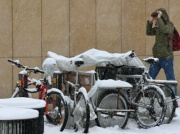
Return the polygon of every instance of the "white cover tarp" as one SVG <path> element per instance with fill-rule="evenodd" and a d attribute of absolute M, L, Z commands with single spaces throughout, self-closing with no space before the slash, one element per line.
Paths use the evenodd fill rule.
<path fill-rule="evenodd" d="M 60 67 L 60 69 L 68 71 L 71 71 L 75 69 L 75 64 L 74 66 L 75 61 L 76 61 L 80 58 L 82 58 L 84 62 L 84 64 L 80 67 L 84 67 L 100 65 L 112 64 L 116 66 L 126 65 L 133 66 L 142 66 L 144 67 L 143 63 L 140 61 L 138 57 L 131 58 L 129 55 L 133 52 L 131 51 L 129 51 L 125 53 L 110 53 L 106 51 L 94 49 L 95 48 L 88 50 L 76 56 L 70 58 L 60 55 L 57 54 L 53 52 L 49 51 L 47 52 L 48 56 L 55 59 L 57 63 L 58 67 Z"/>

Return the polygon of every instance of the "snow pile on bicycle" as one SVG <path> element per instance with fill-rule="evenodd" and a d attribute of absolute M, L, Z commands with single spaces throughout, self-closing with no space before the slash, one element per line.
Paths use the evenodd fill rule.
<path fill-rule="evenodd" d="M 49 51 L 48 54 L 49 57 L 45 59 L 42 66 L 43 71 L 38 68 L 29 68 L 22 65 L 16 61 L 8 61 L 23 69 L 24 73 L 20 75 L 19 82 L 23 83 L 17 83 L 17 87 L 13 95 L 14 98 L 19 93 L 20 96 L 29 96 L 22 91 L 30 92 L 29 85 L 34 85 L 37 92 L 41 92 L 39 98 L 46 101 L 46 107 L 45 114 L 48 121 L 54 124 L 60 124 L 60 131 L 62 131 L 66 128 L 72 128 L 76 131 L 83 129 L 84 134 L 89 131 L 90 122 L 95 119 L 96 125 L 103 127 L 112 127 L 117 125 L 121 128 L 125 128 L 129 118 L 135 119 L 135 120 L 139 127 L 148 128 L 166 123 L 170 123 L 174 116 L 177 105 L 177 99 L 173 91 L 173 86 L 177 85 L 177 81 L 156 80 L 152 80 L 148 73 L 148 69 L 136 55 L 134 51 L 130 51 L 126 53 L 108 53 L 108 52 L 95 49 L 91 49 L 74 57 L 69 58 Z M 37 81 L 30 79 L 27 71 L 35 73 L 44 73 L 45 79 Z M 92 71 L 79 71 L 79 68 L 91 66 L 96 68 Z M 152 64 L 159 61 L 153 58 L 148 58 L 144 60 L 147 64 Z"/>
<path fill-rule="evenodd" d="M 74 63 L 81 58 L 82 58 L 83 61 L 85 63 L 79 67 L 82 68 L 80 67 L 85 67 L 92 66 L 101 64 L 105 65 L 108 64 L 112 64 L 116 66 L 124 65 L 124 63 L 126 63 L 129 58 L 129 57 L 132 53 L 132 51 L 130 51 L 126 53 L 113 53 L 113 54 L 106 51 L 99 50 L 95 49 L 91 49 L 87 51 L 85 51 L 85 52 L 73 57 L 69 58 L 62 56 L 50 51 L 46 54 L 50 57 L 55 59 L 57 63 L 58 67 L 60 67 L 60 69 L 68 71 L 72 71 L 75 70 L 76 66 Z M 131 66 L 140 66 L 144 67 L 143 63 L 136 57 L 134 57 L 134 58 L 130 60 L 128 64 Z"/>

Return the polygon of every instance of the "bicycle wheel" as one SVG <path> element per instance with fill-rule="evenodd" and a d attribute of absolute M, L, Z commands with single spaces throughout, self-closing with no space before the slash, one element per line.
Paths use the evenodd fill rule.
<path fill-rule="evenodd" d="M 157 86 L 147 86 L 146 90 L 143 91 L 138 94 L 135 100 L 136 106 L 135 120 L 136 120 L 138 125 L 143 128 L 147 128 L 155 126 L 161 124 L 163 120 L 165 115 L 166 109 L 165 101 L 161 92 L 160 93 L 156 87 Z"/>
<path fill-rule="evenodd" d="M 128 119 L 129 112 L 123 112 L 115 111 L 111 110 L 113 111 L 98 111 L 97 113 L 97 117 L 96 122 L 98 126 L 103 127 L 111 127 L 117 125 L 121 128 L 124 128 L 126 126 Z M 124 95 L 120 93 L 119 95 L 118 92 L 114 91 L 107 91 L 101 95 L 98 101 L 97 106 L 98 108 L 103 109 L 110 109 L 108 110 L 115 109 L 128 110 L 128 103 Z"/>
<path fill-rule="evenodd" d="M 172 89 L 168 86 L 160 86 L 160 87 L 163 91 L 166 97 L 166 103 L 167 107 L 165 117 L 163 121 L 164 124 L 167 124 L 171 122 L 174 116 L 176 108 L 176 103 L 177 103 L 175 98 L 176 98 L 174 93 Z"/>
<path fill-rule="evenodd" d="M 47 94 L 47 103 L 48 111 L 46 111 L 46 117 L 49 122 L 55 125 L 60 124 L 61 124 L 60 132 L 61 131 L 63 131 L 67 123 L 68 117 L 68 107 L 66 102 L 63 98 L 60 93 L 55 92 L 51 92 Z"/>
<path fill-rule="evenodd" d="M 81 92 L 80 91 L 77 95 L 76 100 L 76 104 L 75 108 L 73 112 L 74 118 L 75 123 L 77 127 L 75 128 L 77 131 L 78 127 L 80 127 L 84 129 L 84 133 L 88 133 L 88 131 L 90 123 L 90 108 L 88 102 L 85 98 L 84 94 Z"/>

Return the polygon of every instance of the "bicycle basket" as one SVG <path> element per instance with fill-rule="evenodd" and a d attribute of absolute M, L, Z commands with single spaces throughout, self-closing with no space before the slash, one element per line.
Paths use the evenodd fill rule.
<path fill-rule="evenodd" d="M 119 68 L 118 72 L 120 73 L 118 74 L 127 75 L 142 75 L 143 71 L 144 73 L 145 68 L 143 67 L 127 66 L 122 66 L 124 67 Z"/>
<path fill-rule="evenodd" d="M 96 72 L 98 73 L 99 77 L 100 80 L 104 80 L 105 78 L 105 80 L 108 79 L 114 79 L 115 81 L 116 78 L 117 68 L 109 67 L 105 66 L 107 67 L 96 67 Z"/>

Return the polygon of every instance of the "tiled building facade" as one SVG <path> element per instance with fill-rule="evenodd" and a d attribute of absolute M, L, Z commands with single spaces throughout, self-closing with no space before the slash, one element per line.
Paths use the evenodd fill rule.
<path fill-rule="evenodd" d="M 83 52 L 91 48 L 95 48 L 108 51 L 109 52 L 126 52 L 130 50 L 135 49 L 137 55 L 141 58 L 152 56 L 151 49 L 154 43 L 154 37 L 150 37 L 146 36 L 146 21 L 149 19 L 151 12 L 160 7 L 165 8 L 169 14 L 171 20 L 180 32 L 180 0 L 0 0 L 0 68 L 0 75 L 1 79 L 0 84 L 0 98 L 5 98 L 10 97 L 15 86 L 16 81 L 18 77 L 18 72 L 20 69 L 11 66 L 7 61 L 9 59 L 19 59 L 22 64 L 32 67 L 36 66 L 40 68 L 43 60 L 47 55 L 47 51 L 52 51 L 65 56 L 73 56 Z M 175 52 L 175 74 L 178 81 L 180 82 L 180 70 L 179 65 L 180 59 L 180 52 Z M 162 70 L 158 78 L 166 79 Z M 32 77 L 39 78 L 42 76 L 40 75 L 32 75 Z"/>

